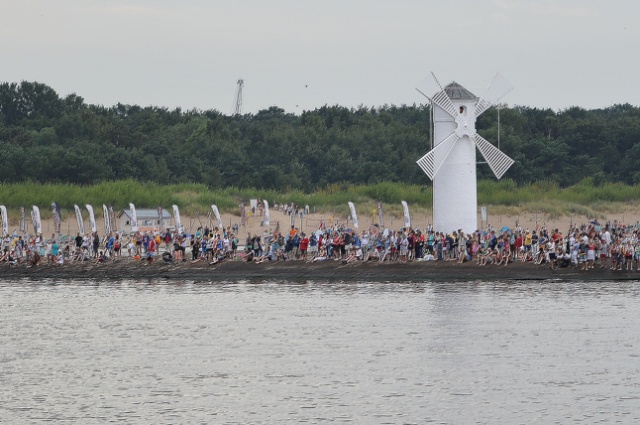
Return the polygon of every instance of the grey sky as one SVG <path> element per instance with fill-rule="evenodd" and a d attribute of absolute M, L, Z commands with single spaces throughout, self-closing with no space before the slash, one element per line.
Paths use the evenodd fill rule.
<path fill-rule="evenodd" d="M 219 110 L 225 114 L 231 111 L 238 77 L 245 79 L 244 112 L 253 112 L 275 105 L 294 113 L 336 103 L 348 107 L 422 103 L 424 99 L 413 89 L 433 70 L 443 85 L 454 80 L 480 96 L 497 70 L 516 87 L 504 100 L 510 105 L 523 105 L 557 110 L 577 105 L 588 109 L 606 107 L 616 103 L 640 104 L 638 77 L 640 29 L 640 2 L 613 0 L 421 0 L 234 1 L 230 0 L 0 0 L 3 21 L 0 27 L 0 81 L 37 81 L 50 85 L 62 96 L 75 92 L 88 102 L 110 106 L 116 103 Z"/>

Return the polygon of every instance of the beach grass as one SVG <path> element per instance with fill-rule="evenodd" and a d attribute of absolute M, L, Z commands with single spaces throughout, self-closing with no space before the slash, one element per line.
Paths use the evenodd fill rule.
<path fill-rule="evenodd" d="M 400 183 L 386 182 L 369 185 L 333 184 L 311 193 L 294 190 L 279 191 L 228 187 L 212 189 L 203 184 L 191 183 L 166 185 L 130 180 L 120 180 L 89 186 L 49 183 L 0 183 L 0 205 L 5 205 L 9 211 L 17 212 L 21 206 L 30 209 L 33 204 L 47 210 L 53 201 L 57 202 L 63 211 L 72 211 L 75 204 L 82 207 L 90 203 L 99 212 L 102 204 L 112 205 L 116 210 L 128 208 L 129 203 L 133 203 L 139 208 L 170 208 L 174 204 L 179 206 L 182 214 L 191 215 L 210 210 L 211 205 L 215 204 L 221 212 L 240 214 L 240 203 L 248 204 L 251 199 L 266 199 L 272 205 L 293 203 L 302 208 L 308 205 L 311 212 L 324 212 L 341 215 L 348 215 L 347 201 L 355 202 L 361 214 L 372 214 L 378 202 L 382 202 L 386 213 L 402 216 L 400 201 L 406 201 L 410 206 L 431 209 L 432 201 L 432 187 L 428 185 L 409 185 Z M 500 181 L 484 180 L 478 182 L 478 204 L 490 206 L 494 213 L 513 215 L 534 211 L 552 218 L 573 215 L 598 218 L 607 213 L 622 211 L 640 206 L 640 185 L 627 185 L 619 183 L 606 183 L 598 185 L 588 178 L 573 186 L 563 188 L 553 181 L 543 180 L 531 184 L 519 185 L 512 180 L 505 179 Z"/>

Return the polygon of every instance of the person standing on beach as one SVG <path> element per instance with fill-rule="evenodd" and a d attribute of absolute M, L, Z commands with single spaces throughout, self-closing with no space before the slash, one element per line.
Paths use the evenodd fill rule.
<path fill-rule="evenodd" d="M 156 248 L 155 238 L 149 238 L 146 251 L 147 253 L 147 261 L 150 263 L 154 261 L 154 257 Z"/>
<path fill-rule="evenodd" d="M 141 256 L 142 242 L 142 238 L 140 232 L 136 232 L 133 237 L 131 241 L 131 243 L 133 243 L 135 249 L 134 250 L 134 255 L 136 255 Z"/>
<path fill-rule="evenodd" d="M 51 264 L 53 261 L 52 253 L 53 237 L 52 238 L 46 241 L 45 250 L 45 255 L 47 262 L 47 264 Z"/>
<path fill-rule="evenodd" d="M 408 259 L 408 251 L 409 241 L 406 235 L 407 234 L 402 233 L 400 237 L 399 248 L 400 256 L 399 254 L 399 259 L 402 264 L 407 263 Z"/>
<path fill-rule="evenodd" d="M 577 237 L 576 239 L 577 234 L 574 232 L 575 233 L 571 233 L 569 240 L 569 248 L 571 259 L 571 263 L 575 269 L 578 265 L 578 246 Z"/>
<path fill-rule="evenodd" d="M 303 231 L 301 234 L 301 238 L 299 246 L 301 259 L 306 261 L 307 257 L 307 253 L 309 245 L 309 239 Z"/>
<path fill-rule="evenodd" d="M 99 257 L 99 253 L 98 249 L 99 249 L 100 240 L 97 232 L 94 232 L 93 237 L 93 244 L 92 242 L 93 254 L 94 258 L 98 258 Z"/>
<path fill-rule="evenodd" d="M 77 235 L 74 240 L 75 242 L 76 253 L 80 252 L 82 247 L 83 242 L 83 238 L 78 231 Z"/>
<path fill-rule="evenodd" d="M 24 240 L 22 236 L 18 236 L 18 239 L 16 243 L 16 259 L 19 264 L 21 262 L 24 255 Z"/>
<path fill-rule="evenodd" d="M 466 261 L 467 255 L 467 241 L 466 237 L 464 233 L 460 228 L 458 231 L 458 263 L 462 263 Z"/>
<path fill-rule="evenodd" d="M 170 249 L 172 240 L 173 240 L 172 235 L 169 229 L 167 229 L 164 235 L 165 249 L 167 251 L 171 250 Z"/>
<path fill-rule="evenodd" d="M 113 234 L 109 234 L 109 236 L 107 240 L 106 247 L 109 257 L 113 257 L 114 253 L 115 237 L 114 238 Z"/>
<path fill-rule="evenodd" d="M 121 255 L 121 253 L 122 243 L 120 239 L 120 235 L 116 233 L 113 246 L 114 256 L 116 257 L 120 257 Z"/>
<path fill-rule="evenodd" d="M 530 230 L 527 229 L 525 234 L 524 241 L 525 252 L 531 252 L 532 250 L 532 235 L 530 231 Z"/>
<path fill-rule="evenodd" d="M 200 244 L 200 239 L 196 237 L 192 241 L 191 247 L 192 257 L 192 261 L 194 261 L 198 259 L 200 252 L 201 245 Z"/>
<path fill-rule="evenodd" d="M 133 257 L 131 256 L 136 255 L 135 241 L 135 237 L 131 238 L 133 237 L 129 236 L 126 244 L 128 253 L 128 257 Z"/>
<path fill-rule="evenodd" d="M 156 249 L 159 253 L 161 249 L 162 239 L 162 238 L 159 232 L 157 234 L 156 232 L 154 239 L 155 239 L 155 243 Z"/>
<path fill-rule="evenodd" d="M 52 243 L 51 254 L 52 258 L 52 262 L 55 263 L 59 254 L 59 245 L 56 239 L 53 239 Z"/>
<path fill-rule="evenodd" d="M 147 253 L 150 240 L 153 239 L 149 236 L 148 232 L 145 232 L 142 240 L 143 252 L 143 253 Z"/>

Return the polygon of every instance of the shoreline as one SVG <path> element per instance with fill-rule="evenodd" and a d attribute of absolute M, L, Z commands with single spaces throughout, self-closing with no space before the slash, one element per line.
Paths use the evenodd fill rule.
<path fill-rule="evenodd" d="M 102 264 L 90 262 L 65 264 L 59 267 L 45 264 L 34 267 L 0 265 L 0 281 L 27 280 L 31 281 L 50 280 L 64 280 L 119 281 L 128 279 L 208 282 L 213 283 L 228 283 L 232 281 L 267 281 L 274 280 L 300 282 L 316 281 L 349 282 L 359 283 L 366 282 L 382 283 L 387 282 L 463 282 L 501 280 L 526 281 L 547 281 L 552 280 L 575 281 L 640 281 L 640 272 L 597 268 L 586 271 L 571 267 L 551 270 L 548 266 L 519 262 L 511 263 L 507 266 L 479 266 L 472 262 L 460 264 L 454 261 L 395 263 L 360 263 L 344 264 L 332 260 L 316 263 L 306 263 L 299 261 L 282 261 L 258 264 L 239 261 L 227 261 L 212 265 L 204 262 L 194 263 L 164 263 L 159 261 L 149 264 L 143 261 L 122 259 Z"/>

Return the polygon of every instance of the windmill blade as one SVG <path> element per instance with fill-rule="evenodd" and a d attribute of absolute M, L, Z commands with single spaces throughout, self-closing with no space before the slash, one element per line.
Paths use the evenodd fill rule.
<path fill-rule="evenodd" d="M 425 155 L 416 162 L 426 174 L 427 174 L 432 181 L 443 164 L 459 137 L 456 133 L 453 133 L 445 139 Z"/>
<path fill-rule="evenodd" d="M 476 112 L 475 110 L 476 117 L 478 116 L 493 105 L 500 101 L 500 99 L 510 92 L 514 88 L 501 74 L 497 73 L 492 80 L 479 101 L 476 106 Z"/>
<path fill-rule="evenodd" d="M 427 78 L 421 82 L 420 87 L 418 91 L 448 113 L 455 118 L 457 116 L 457 112 L 450 99 L 438 81 L 433 72 L 431 72 Z"/>
<path fill-rule="evenodd" d="M 480 136 L 476 133 L 473 138 L 479 150 L 498 179 L 501 178 L 514 162 L 514 160 L 509 157 L 485 139 Z"/>

